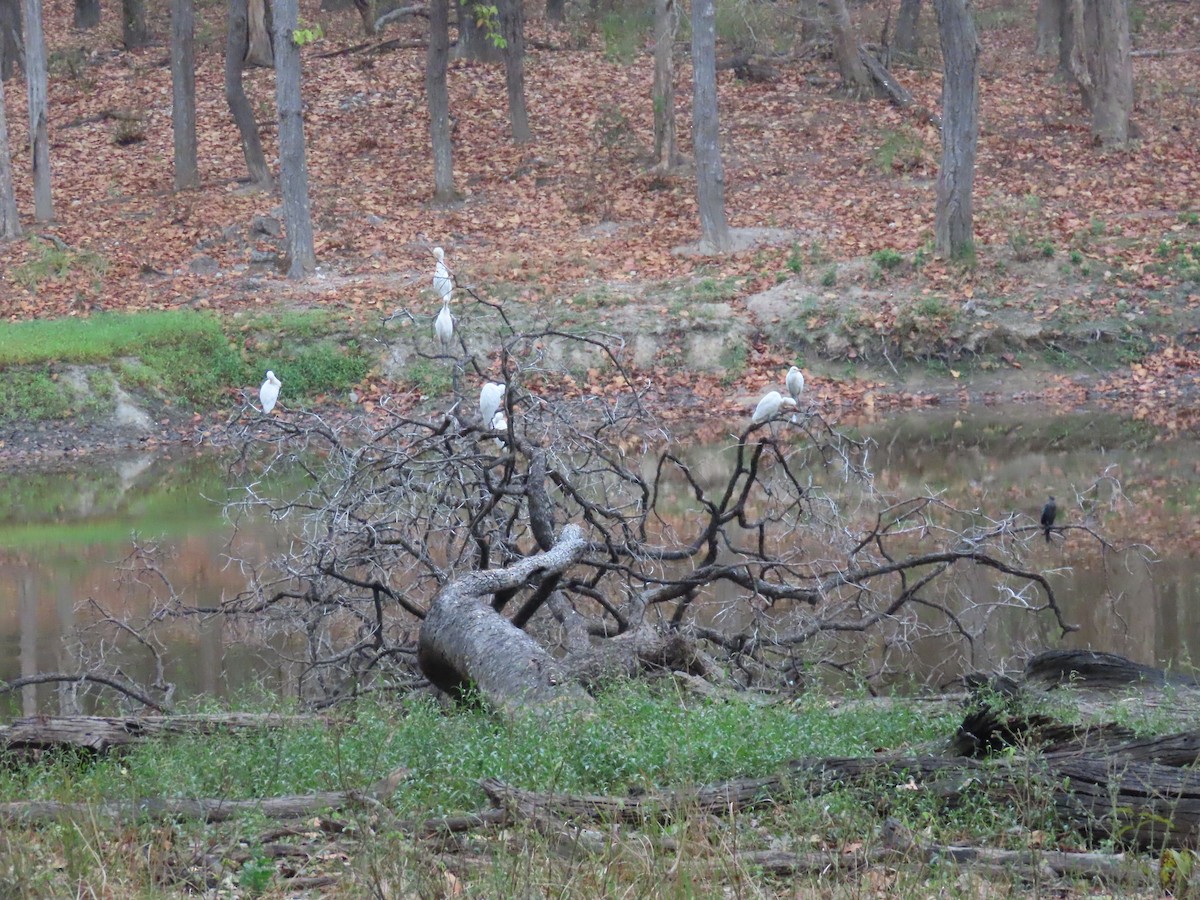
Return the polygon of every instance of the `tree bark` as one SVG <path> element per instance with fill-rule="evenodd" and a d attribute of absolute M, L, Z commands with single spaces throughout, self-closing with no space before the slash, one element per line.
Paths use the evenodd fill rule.
<path fill-rule="evenodd" d="M 274 66 L 274 56 L 268 20 L 269 9 L 267 0 L 247 0 L 247 13 L 248 41 L 245 59 L 247 65 L 270 68 Z"/>
<path fill-rule="evenodd" d="M 523 9 L 522 0 L 498 0 L 501 32 L 505 45 L 502 51 L 505 70 L 511 133 L 514 143 L 525 144 L 533 140 L 528 118 L 524 85 L 524 59 L 525 55 Z"/>
<path fill-rule="evenodd" d="M 479 24 L 476 17 L 475 4 L 472 0 L 457 0 L 457 13 L 458 37 L 455 47 L 455 54 L 457 58 L 481 62 L 496 62 L 502 59 L 501 51 L 490 38 L 486 27 Z"/>
<path fill-rule="evenodd" d="M 247 50 L 247 0 L 229 0 L 229 17 L 224 72 L 225 94 L 234 121 L 238 129 L 251 185 L 267 190 L 273 186 L 273 179 L 266 161 L 253 111 L 245 92 L 242 80 L 244 61 Z"/>
<path fill-rule="evenodd" d="M 1076 81 L 1080 78 L 1087 79 L 1086 67 L 1082 54 L 1084 44 L 1082 30 L 1083 13 L 1081 0 L 1059 0 L 1058 64 L 1056 72 L 1057 77 L 1066 82 Z"/>
<path fill-rule="evenodd" d="M 587 704 L 590 698 L 559 663 L 532 638 L 491 607 L 483 598 L 527 585 L 533 580 L 561 573 L 577 561 L 589 547 L 580 528 L 568 524 L 550 550 L 522 559 L 508 568 L 477 571 L 462 576 L 445 586 L 434 600 L 422 624 L 418 644 L 418 662 L 423 673 L 440 689 L 458 697 L 473 687 L 496 708 L 512 713 L 549 704 Z"/>
<path fill-rule="evenodd" d="M 1036 36 L 1035 53 L 1039 56 L 1054 56 L 1058 49 L 1063 19 L 1063 0 L 1039 0 L 1037 8 L 1036 21 Z"/>
<path fill-rule="evenodd" d="M 655 65 L 652 98 L 654 114 L 654 146 L 655 170 L 666 173 L 679 163 L 676 134 L 673 44 L 678 24 L 678 15 L 675 0 L 655 0 Z"/>
<path fill-rule="evenodd" d="M 973 252 L 973 222 L 972 199 L 978 129 L 978 39 L 967 0 L 935 0 L 944 65 L 943 84 L 942 155 L 938 178 L 935 223 L 935 245 L 938 255 L 949 258 L 968 258 Z"/>
<path fill-rule="evenodd" d="M 449 50 L 448 22 L 449 14 L 449 0 L 430 0 L 430 40 L 428 50 L 426 77 L 427 102 L 429 110 L 434 179 L 434 202 L 445 205 L 457 198 L 454 188 L 452 160 L 453 145 L 449 115 L 449 99 L 447 77 Z"/>
<path fill-rule="evenodd" d="M 15 198 L 14 181 L 9 143 L 3 82 L 0 78 L 0 240 L 10 240 L 21 236 L 21 229 L 18 210 Z"/>
<path fill-rule="evenodd" d="M 7 80 L 12 77 L 17 69 L 25 70 L 25 57 L 21 8 L 21 0 L 0 0 L 0 79 Z"/>
<path fill-rule="evenodd" d="M 300 727 L 325 722 L 322 717 L 267 714 L 232 713 L 228 714 L 118 717 L 80 716 L 32 716 L 15 720 L 10 726 L 0 727 L 0 747 L 7 752 L 40 751 L 69 748 L 101 754 L 143 741 L 182 735 L 202 735 L 249 730 L 261 731 Z"/>
<path fill-rule="evenodd" d="M 193 0 L 171 0 L 171 43 L 172 109 L 174 163 L 174 185 L 176 190 L 198 187 L 200 183 L 197 156 L 194 39 L 194 15 Z"/>
<path fill-rule="evenodd" d="M 42 18 L 42 0 L 23 0 L 26 44 L 26 69 L 30 141 L 32 154 L 35 221 L 48 223 L 53 217 L 48 127 L 47 61 Z"/>
<path fill-rule="evenodd" d="M 99 24 L 101 17 L 101 12 L 99 0 L 74 0 L 73 24 L 76 29 L 85 30 L 95 27 Z"/>
<path fill-rule="evenodd" d="M 150 42 L 150 33 L 147 25 L 145 5 L 144 0 L 122 0 L 122 32 L 123 44 L 126 50 L 132 50 L 142 48 Z"/>
<path fill-rule="evenodd" d="M 566 18 L 566 4 L 565 0 L 546 0 L 545 16 L 547 21 L 558 24 L 565 22 Z"/>
<path fill-rule="evenodd" d="M 715 62 L 715 13 L 713 0 L 692 0 L 693 109 L 693 139 L 702 248 L 709 252 L 723 253 L 731 249 L 732 243 L 727 222 L 725 208 L 723 167 L 719 143 L 719 125 Z"/>
<path fill-rule="evenodd" d="M 275 31 L 275 62 L 281 183 L 289 265 L 288 278 L 300 279 L 314 271 L 316 264 L 308 187 L 301 89 L 301 70 L 300 51 L 291 37 L 298 24 L 298 0 L 276 0 L 274 9 Z"/>
<path fill-rule="evenodd" d="M 921 4 L 921 0 L 901 0 L 893 42 L 893 52 L 902 59 L 912 59 L 916 57 L 918 48 L 918 29 Z"/>
<path fill-rule="evenodd" d="M 833 50 L 845 90 L 853 96 L 864 98 L 874 93 L 874 82 L 860 59 L 857 37 L 853 27 L 845 0 L 829 0 L 831 15 L 831 28 L 833 35 Z"/>
<path fill-rule="evenodd" d="M 1133 91 L 1129 16 L 1126 0 L 1088 0 L 1083 6 L 1084 53 L 1090 82 L 1086 87 L 1081 83 L 1082 97 L 1092 116 L 1091 132 L 1094 139 L 1105 147 L 1122 147 L 1128 144 L 1130 137 L 1130 120 L 1133 104 Z"/>

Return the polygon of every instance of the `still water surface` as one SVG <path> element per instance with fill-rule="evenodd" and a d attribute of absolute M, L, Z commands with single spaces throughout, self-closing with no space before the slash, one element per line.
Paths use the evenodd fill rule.
<path fill-rule="evenodd" d="M 1200 444 L 1193 437 L 1159 441 L 1151 431 L 1101 412 L 1060 416 L 1023 407 L 962 412 L 905 412 L 858 429 L 878 442 L 871 458 L 878 488 L 901 497 L 937 490 L 947 501 L 1000 517 L 1012 509 L 1036 517 L 1047 493 L 1057 494 L 1066 522 L 1072 517 L 1069 498 L 1105 471 L 1119 481 L 1129 502 L 1108 525 L 1117 543 L 1143 542 L 1157 549 L 1156 562 L 1131 553 L 1111 558 L 1107 573 L 1094 555 L 1070 541 L 1047 547 L 1037 563 L 1060 570 L 1052 578 L 1068 620 L 1082 627 L 1060 644 L 1048 618 L 1035 642 L 1120 652 L 1148 665 L 1187 665 L 1200 658 L 1200 591 L 1194 554 L 1200 541 L 1193 524 L 1200 509 Z M 243 522 L 235 541 L 221 506 L 227 494 L 224 465 L 216 456 L 175 451 L 135 456 L 60 472 L 7 472 L 0 502 L 0 679 L 79 668 L 73 642 L 63 637 L 95 619 L 87 600 L 119 613 L 149 609 L 150 590 L 119 570 L 132 548 L 132 536 L 160 544 L 162 572 L 191 605 L 212 606 L 245 587 L 245 577 L 229 556 L 263 560 L 287 537 L 268 522 Z M 223 698 L 252 684 L 278 685 L 286 681 L 284 661 L 228 643 L 218 623 L 171 637 L 166 648 L 169 679 L 178 685 L 177 699 L 203 694 Z M 59 711 L 60 688 L 41 686 L 0 700 L 0 716 Z M 1003 634 L 998 645 L 980 665 L 1003 663 Z"/>

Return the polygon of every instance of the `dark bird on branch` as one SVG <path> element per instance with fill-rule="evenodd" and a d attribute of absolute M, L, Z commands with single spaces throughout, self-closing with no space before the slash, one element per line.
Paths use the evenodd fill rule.
<path fill-rule="evenodd" d="M 1050 495 L 1042 510 L 1040 523 L 1044 530 L 1045 538 L 1047 542 L 1051 542 L 1051 532 L 1057 513 L 1057 508 L 1054 495 Z"/>

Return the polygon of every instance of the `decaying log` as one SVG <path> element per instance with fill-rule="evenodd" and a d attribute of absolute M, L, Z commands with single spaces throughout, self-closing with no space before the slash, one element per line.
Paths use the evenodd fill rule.
<path fill-rule="evenodd" d="M 1115 654 L 1086 650 L 1052 650 L 1037 655 L 1026 664 L 1025 682 L 1041 682 L 1047 685 L 1076 684 L 1092 688 L 1124 688 L 1132 686 L 1158 686 L 1169 685 L 1200 688 L 1200 681 L 1189 675 L 1171 672 L 1137 663 Z"/>
<path fill-rule="evenodd" d="M 901 85 L 882 63 L 867 47 L 859 45 L 859 56 L 872 78 L 893 104 L 902 110 L 911 111 L 921 120 L 941 128 L 941 117 L 926 109 L 915 101 L 911 93 Z"/>
<path fill-rule="evenodd" d="M 223 822 L 251 812 L 273 819 L 290 819 L 304 817 L 325 810 L 339 810 L 358 800 L 360 795 L 348 792 L 320 792 L 312 794 L 245 800 L 154 798 L 132 801 L 113 801 L 97 804 L 78 802 L 38 801 L 0 803 L 0 821 L 13 826 L 41 825 L 64 820 L 83 818 L 121 824 L 147 820 L 153 821 L 175 819 L 199 820 L 209 823 Z"/>
<path fill-rule="evenodd" d="M 424 675 L 436 686 L 456 697 L 473 685 L 495 708 L 511 712 L 565 702 L 587 706 L 591 699 L 552 655 L 483 599 L 501 592 L 510 591 L 562 572 L 578 560 L 589 547 L 579 526 L 567 525 L 551 549 L 523 559 L 508 568 L 470 572 L 447 584 L 435 598 L 421 627 L 418 645 L 418 662 Z"/>
<path fill-rule="evenodd" d="M 101 753 L 132 744 L 147 738 L 188 734 L 210 734 L 227 731 L 276 729 L 308 725 L 326 720 L 317 717 L 268 714 L 235 713 L 231 714 L 120 717 L 75 716 L 59 717 L 37 716 L 19 718 L 7 727 L 0 727 L 0 748 L 12 751 L 42 751 L 56 748 L 71 747 Z"/>

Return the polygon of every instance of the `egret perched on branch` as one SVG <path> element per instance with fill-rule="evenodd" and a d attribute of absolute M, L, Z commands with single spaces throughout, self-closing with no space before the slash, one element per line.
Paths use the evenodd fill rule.
<path fill-rule="evenodd" d="M 259 393 L 260 400 L 264 414 L 269 414 L 275 406 L 281 389 L 281 381 L 275 376 L 274 372 L 269 370 L 266 374 L 266 379 L 261 386 Z"/>
<path fill-rule="evenodd" d="M 777 391 L 770 391 L 760 399 L 752 415 L 752 423 L 756 425 L 764 423 L 775 417 L 784 409 L 795 409 L 797 404 L 792 397 L 784 397 Z"/>
<path fill-rule="evenodd" d="M 492 418 L 490 426 L 493 431 L 507 432 L 508 422 L 507 418 L 503 409 L 498 409 Z M 497 445 L 502 448 L 505 447 L 505 441 L 498 436 L 495 440 Z"/>
<path fill-rule="evenodd" d="M 503 383 L 487 382 L 482 387 L 480 393 L 480 410 L 481 422 L 489 427 L 494 427 L 493 423 L 502 402 L 506 387 Z"/>
<path fill-rule="evenodd" d="M 805 384 L 805 380 L 801 370 L 793 364 L 788 371 L 786 378 L 786 387 L 793 400 L 798 403 L 800 396 L 804 389 Z"/>
<path fill-rule="evenodd" d="M 434 247 L 433 251 L 436 261 L 433 279 L 433 287 L 435 291 L 442 300 L 444 304 L 448 304 L 453 291 L 453 279 L 444 261 L 444 250 L 440 247 Z"/>
<path fill-rule="evenodd" d="M 434 327 L 435 334 L 443 346 L 443 352 L 448 351 L 454 332 L 453 318 L 449 308 L 449 301 L 448 296 L 444 298 L 442 308 L 435 320 Z"/>
<path fill-rule="evenodd" d="M 1054 495 L 1050 495 L 1041 513 L 1040 523 L 1043 528 L 1046 542 L 1050 543 L 1052 527 L 1057 515 L 1057 508 Z"/>

